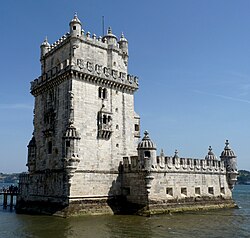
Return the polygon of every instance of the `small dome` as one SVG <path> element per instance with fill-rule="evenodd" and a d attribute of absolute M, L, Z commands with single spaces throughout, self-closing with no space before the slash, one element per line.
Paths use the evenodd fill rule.
<path fill-rule="evenodd" d="M 122 32 L 119 42 L 128 42 L 126 38 L 125 38 L 123 33 Z"/>
<path fill-rule="evenodd" d="M 71 124 L 67 127 L 65 134 L 64 133 L 64 138 L 79 139 L 80 139 L 80 136 L 75 127 Z"/>
<path fill-rule="evenodd" d="M 48 43 L 47 36 L 41 45 L 42 46 L 46 47 L 50 47 L 50 44 Z"/>
<path fill-rule="evenodd" d="M 71 20 L 70 24 L 74 23 L 78 23 L 81 24 L 81 21 L 78 19 L 77 14 L 76 12 L 74 16 L 75 17 Z"/>
<path fill-rule="evenodd" d="M 212 153 L 212 148 L 210 145 L 209 147 L 208 151 L 209 150 L 207 155 L 205 157 L 206 160 L 217 160 L 217 158 L 213 152 Z"/>
<path fill-rule="evenodd" d="M 105 38 L 107 40 L 111 39 L 115 39 L 115 41 L 117 41 L 117 37 L 112 33 L 112 31 L 111 27 L 108 27 L 107 33 L 108 34 L 102 37 L 103 42 Z"/>
<path fill-rule="evenodd" d="M 149 148 L 153 149 L 156 149 L 156 147 L 154 143 L 153 143 L 149 137 L 149 134 L 146 130 L 144 133 L 144 136 L 142 140 L 138 145 L 138 149 L 151 149 Z"/>
<path fill-rule="evenodd" d="M 226 140 L 225 145 L 224 151 L 222 151 L 220 158 L 225 157 L 235 157 L 236 159 L 236 156 L 233 150 L 231 150 L 230 146 L 229 148 L 229 144 L 228 140 Z"/>

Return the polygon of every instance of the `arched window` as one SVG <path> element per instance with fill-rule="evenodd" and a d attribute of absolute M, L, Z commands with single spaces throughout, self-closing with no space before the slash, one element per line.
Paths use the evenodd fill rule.
<path fill-rule="evenodd" d="M 103 92 L 102 98 L 105 99 L 107 98 L 107 89 L 105 88 L 104 87 Z"/>
<path fill-rule="evenodd" d="M 105 88 L 99 87 L 98 92 L 98 97 L 101 99 L 107 99 L 107 89 Z"/>

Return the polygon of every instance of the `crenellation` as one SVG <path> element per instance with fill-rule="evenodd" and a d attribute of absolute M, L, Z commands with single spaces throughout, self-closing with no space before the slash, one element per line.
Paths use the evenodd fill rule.
<path fill-rule="evenodd" d="M 169 172 L 173 173 L 171 172 L 191 173 L 189 172 L 196 173 L 205 173 L 209 174 L 213 173 L 217 173 L 221 174 L 222 173 L 226 173 L 224 162 L 218 161 L 208 161 L 203 159 L 185 158 L 176 158 L 169 156 L 164 157 L 161 161 L 161 156 L 157 156 L 157 161 L 158 161 L 156 165 L 152 165 L 151 170 L 151 171 L 158 172 L 168 173 Z M 125 157 L 124 156 L 122 165 L 123 167 L 125 172 L 138 171 L 144 171 L 145 167 L 141 166 L 141 164 L 138 158 L 138 156 L 132 156 L 130 157 Z M 162 161 L 161 163 L 159 162 Z"/>

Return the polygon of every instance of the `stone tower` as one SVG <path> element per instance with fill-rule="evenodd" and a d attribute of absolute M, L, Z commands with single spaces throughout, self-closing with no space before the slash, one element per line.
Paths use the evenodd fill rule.
<path fill-rule="evenodd" d="M 128 42 L 122 33 L 119 41 L 109 27 L 106 35 L 97 38 L 95 34 L 85 33 L 80 21 L 76 14 L 69 24 L 70 31 L 53 44 L 49 44 L 47 37 L 41 46 L 41 76 L 31 83 L 31 93 L 35 99 L 33 136 L 28 145 L 28 173 L 20 176 L 19 189 L 20 193 L 17 201 L 17 212 L 34 212 L 67 216 L 76 214 L 133 213 L 146 215 L 179 211 L 192 210 L 211 209 L 237 206 L 232 198 L 232 191 L 238 175 L 235 153 L 229 148 L 228 140 L 219 161 L 210 147 L 204 159 L 180 157 L 177 150 L 174 155 L 165 156 L 163 152 L 157 156 L 155 143 L 151 140 L 146 130 L 140 143 L 140 119 L 134 110 L 134 94 L 138 87 L 138 78 L 128 74 Z"/>
<path fill-rule="evenodd" d="M 95 34 L 85 33 L 82 24 L 76 14 L 69 24 L 71 31 L 52 44 L 48 44 L 47 37 L 41 46 L 41 76 L 31 83 L 31 94 L 35 97 L 34 120 L 34 131 L 33 136 L 28 146 L 28 175 L 23 175 L 20 184 L 21 193 L 18 204 L 19 209 L 24 208 L 28 203 L 30 208 L 45 202 L 52 209 L 58 207 L 55 212 L 64 209 L 65 213 L 72 212 L 74 204 L 103 203 L 121 194 L 121 190 L 118 166 L 124 156 L 132 156 L 137 154 L 137 146 L 140 135 L 140 119 L 134 110 L 134 93 L 138 88 L 138 78 L 128 74 L 128 42 L 122 33 L 119 41 L 109 28 L 106 35 L 98 38 Z"/>

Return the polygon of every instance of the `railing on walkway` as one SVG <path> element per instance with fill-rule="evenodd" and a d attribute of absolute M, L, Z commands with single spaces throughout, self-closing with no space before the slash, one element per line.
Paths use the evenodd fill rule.
<path fill-rule="evenodd" d="M 7 206 L 9 206 L 11 210 L 15 205 L 16 201 L 16 200 L 18 193 L 18 187 L 16 186 L 12 186 L 12 185 L 7 188 L 0 188 L 0 196 L 2 196 L 3 200 L 2 198 L 3 204 L 3 208 L 7 208 Z"/>

